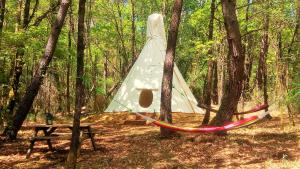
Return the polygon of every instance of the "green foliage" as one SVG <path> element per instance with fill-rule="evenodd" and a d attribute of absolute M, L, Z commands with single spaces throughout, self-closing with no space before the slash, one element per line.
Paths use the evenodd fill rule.
<path fill-rule="evenodd" d="M 114 85 L 123 80 L 121 75 L 122 69 L 130 64 L 133 58 L 131 54 L 132 36 L 132 9 L 130 1 L 116 1 L 99 0 L 95 1 L 87 1 L 86 12 L 86 27 L 89 31 L 85 35 L 86 48 L 85 53 L 85 74 L 83 78 L 85 87 L 89 92 L 92 88 L 97 94 L 104 94 Z M 251 48 L 249 52 L 253 60 L 250 85 L 254 87 L 261 44 L 263 21 L 266 14 L 270 14 L 269 39 L 269 51 L 267 59 L 268 69 L 268 85 L 271 93 L 277 84 L 276 79 L 278 74 L 276 66 L 278 62 L 278 41 L 277 36 L 280 31 L 282 38 L 282 47 L 283 57 L 282 62 L 289 67 L 289 86 L 288 103 L 296 104 L 299 99 L 299 47 L 299 39 L 291 46 L 294 30 L 296 23 L 295 0 L 287 1 L 271 1 L 268 11 L 266 7 L 266 1 L 256 2 L 249 6 L 248 20 L 246 20 L 246 0 L 237 0 L 237 8 L 238 19 L 241 30 L 243 43 L 247 48 L 250 43 L 246 37 L 251 37 Z M 213 28 L 214 35 L 212 40 L 208 40 L 208 31 L 210 15 L 210 1 L 198 0 L 185 0 L 181 20 L 175 59 L 178 67 L 193 90 L 201 93 L 207 70 L 207 62 L 213 60 L 219 63 L 219 79 L 223 79 L 222 74 L 226 67 L 227 45 L 226 33 L 223 22 L 222 7 L 220 1 L 216 1 L 216 8 Z M 40 1 L 40 5 L 33 18 L 28 29 L 15 31 L 17 11 L 17 1 L 6 1 L 7 11 L 5 17 L 5 25 L 1 35 L 0 54 L 0 66 L 4 66 L 0 71 L 0 86 L 8 86 L 12 68 L 17 50 L 23 50 L 25 63 L 21 79 L 21 96 L 29 83 L 39 61 L 43 57 L 45 47 L 55 12 L 50 13 L 38 26 L 32 26 L 34 21 L 48 10 L 51 2 L 45 1 Z M 76 67 L 77 13 L 78 1 L 72 1 L 72 15 L 68 14 L 56 48 L 50 68 L 53 74 L 57 75 L 55 86 L 58 90 L 62 100 L 66 100 L 67 74 L 67 66 L 70 65 L 70 99 L 73 104 L 75 91 Z M 167 33 L 170 19 L 173 1 L 159 0 L 136 0 L 135 9 L 136 14 L 134 21 L 136 29 L 135 33 L 136 53 L 140 53 L 146 41 L 146 27 L 147 17 L 152 13 L 156 12 L 164 14 L 165 28 Z M 66 101 L 62 101 L 62 107 L 66 107 Z M 103 76 L 106 68 L 107 77 Z M 69 41 L 71 41 L 71 48 L 69 48 Z M 71 40 L 68 36 L 70 30 Z M 17 48 L 24 45 L 23 49 Z M 70 26 L 70 16 L 72 24 Z M 88 102 L 93 102 L 92 98 Z M 127 65 L 124 64 L 127 59 Z"/>

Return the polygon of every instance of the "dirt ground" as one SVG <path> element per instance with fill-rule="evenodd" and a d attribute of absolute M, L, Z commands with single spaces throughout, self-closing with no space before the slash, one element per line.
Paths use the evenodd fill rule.
<path fill-rule="evenodd" d="M 227 136 L 218 136 L 211 134 L 191 134 L 181 133 L 169 139 L 162 139 L 159 135 L 159 128 L 151 125 L 123 125 L 124 121 L 133 117 L 123 113 L 117 113 L 113 114 L 101 114 L 82 119 L 85 122 L 95 122 L 95 130 L 103 132 L 95 135 L 98 150 L 94 152 L 88 139 L 83 142 L 81 153 L 78 162 L 78 168 L 86 169 L 91 168 L 95 169 L 104 168 L 153 168 L 157 169 L 164 168 L 205 168 L 235 168 L 262 168 L 279 169 L 283 168 L 292 169 L 300 169 L 300 117 L 296 118 L 296 126 L 292 126 L 288 119 L 281 120 L 279 117 L 275 117 L 271 120 L 245 128 L 229 131 Z M 52 143 L 56 150 L 53 152 L 47 150 L 47 144 L 43 142 L 38 142 L 35 146 L 33 153 L 29 159 L 25 159 L 26 152 L 29 146 L 28 137 L 34 132 L 22 129 L 17 140 L 13 142 L 0 142 L 0 168 L 10 169 L 11 168 L 32 168 L 36 169 L 53 168 L 63 168 L 69 146 L 69 141 L 58 141 Z M 194 127 L 199 125 L 202 118 L 202 115 L 188 114 L 174 114 L 174 123 L 179 126 L 189 126 Z"/>

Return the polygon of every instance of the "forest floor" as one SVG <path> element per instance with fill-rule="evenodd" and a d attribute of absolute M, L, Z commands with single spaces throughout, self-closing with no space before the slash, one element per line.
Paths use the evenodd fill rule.
<path fill-rule="evenodd" d="M 90 168 L 154 168 L 245 168 L 253 169 L 256 168 L 269 168 L 273 169 L 286 168 L 300 169 L 300 117 L 296 118 L 296 126 L 292 126 L 287 117 L 282 119 L 276 116 L 271 120 L 245 128 L 229 131 L 227 136 L 218 136 L 211 134 L 187 134 L 181 133 L 169 139 L 162 139 L 159 135 L 159 128 L 152 126 L 124 125 L 123 122 L 128 118 L 128 114 L 120 113 L 113 113 L 109 114 L 104 114 L 94 115 L 83 119 L 84 122 L 95 122 L 97 130 L 104 132 L 95 136 L 97 146 L 99 150 L 93 151 L 88 140 L 84 141 L 78 163 L 79 168 L 85 169 Z M 29 159 L 25 159 L 26 152 L 29 146 L 28 138 L 33 132 L 26 130 L 22 130 L 17 140 L 13 142 L 0 142 L 0 168 L 34 168 L 38 169 L 51 168 L 63 168 L 69 146 L 69 141 L 57 141 L 52 144 L 57 151 L 51 152 L 47 150 L 47 145 L 43 142 L 37 142 L 33 153 Z M 186 126 L 197 127 L 203 116 L 192 114 L 174 114 L 174 123 L 179 126 Z"/>

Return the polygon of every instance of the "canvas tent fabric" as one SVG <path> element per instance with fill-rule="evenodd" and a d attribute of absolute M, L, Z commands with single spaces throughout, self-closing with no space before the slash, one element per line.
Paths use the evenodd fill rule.
<path fill-rule="evenodd" d="M 164 28 L 163 18 L 161 14 L 153 14 L 148 17 L 147 26 L 147 40 L 144 47 L 135 63 L 125 79 L 105 112 L 124 112 L 122 111 L 131 112 L 160 112 L 161 90 L 164 63 L 166 51 L 166 38 Z M 172 112 L 199 113 L 204 113 L 203 110 L 197 107 L 197 102 L 180 72 L 176 64 L 175 63 L 173 74 L 172 105 Z"/>

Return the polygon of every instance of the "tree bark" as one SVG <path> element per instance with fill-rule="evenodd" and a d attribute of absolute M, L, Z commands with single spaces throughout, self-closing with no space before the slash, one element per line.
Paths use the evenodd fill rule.
<path fill-rule="evenodd" d="M 19 91 L 18 93 L 19 87 L 20 77 L 22 73 L 23 66 L 24 46 L 25 48 L 24 42 L 18 42 L 17 46 L 16 47 L 17 49 L 15 57 L 12 61 L 11 74 L 12 80 L 11 78 L 10 85 L 10 91 L 8 99 L 8 103 L 5 109 L 3 109 L 7 112 L 5 113 L 6 117 L 7 125 L 10 129 L 12 125 L 14 109 L 18 98 L 19 98 Z M 22 1 L 20 1 L 16 4 L 18 5 L 18 10 L 16 18 L 17 18 L 15 33 L 19 33 L 19 27 L 21 24 L 21 14 Z M 27 12 L 25 11 L 30 9 L 30 4 L 25 4 L 24 13 L 26 13 Z M 3 133 L 5 136 L 6 130 L 6 128 Z M 24 29 L 25 25 L 23 22 L 23 27 Z M 24 15 L 24 19 L 25 21 L 25 17 Z"/>
<path fill-rule="evenodd" d="M 81 0 L 79 1 L 78 14 L 78 29 L 77 50 L 77 69 L 76 88 L 75 109 L 73 124 L 72 136 L 69 154 L 68 155 L 66 164 L 66 168 L 76 168 L 76 163 L 78 154 L 78 150 L 80 147 L 80 122 L 81 110 L 83 105 L 84 99 L 84 87 L 83 83 L 84 67 L 84 52 L 85 46 L 84 37 L 85 31 L 84 27 L 85 11 L 85 6 L 86 0 Z"/>
<path fill-rule="evenodd" d="M 31 14 L 28 20 L 27 25 L 27 27 L 35 15 L 36 12 L 39 6 L 39 0 L 36 0 L 36 1 Z"/>
<path fill-rule="evenodd" d="M 21 24 L 21 16 L 22 12 L 21 9 L 22 11 L 23 0 L 18 0 L 17 6 L 18 4 L 17 9 L 16 21 L 17 20 L 15 27 L 15 32 L 18 32 Z"/>
<path fill-rule="evenodd" d="M 251 0 L 247 0 L 248 4 L 246 10 L 246 17 L 245 15 L 246 27 L 245 26 L 246 37 L 245 56 L 245 77 L 243 93 L 243 100 L 246 101 L 250 100 L 250 80 L 252 68 L 253 59 L 252 54 L 253 36 L 252 34 L 248 34 L 248 26 L 250 9 Z"/>
<path fill-rule="evenodd" d="M 17 134 L 22 125 L 24 120 L 25 120 L 28 113 L 37 94 L 42 82 L 46 72 L 49 64 L 52 59 L 53 55 L 58 39 L 61 29 L 62 28 L 69 4 L 69 0 L 62 0 L 59 11 L 58 12 L 56 20 L 51 29 L 51 31 L 47 44 L 45 48 L 45 52 L 42 59 L 40 61 L 33 78 L 30 84 L 27 88 L 25 94 L 20 103 L 20 104 L 17 109 L 15 115 L 13 119 L 13 126 L 9 128 L 6 129 L 6 133 L 5 133 L 9 139 L 16 139 Z"/>
<path fill-rule="evenodd" d="M 210 117 L 211 100 L 211 96 L 213 83 L 212 78 L 213 80 L 213 62 L 211 58 L 208 61 L 208 68 L 206 80 L 203 93 L 204 93 L 204 103 L 208 108 L 206 111 L 204 118 L 202 122 L 203 125 L 207 125 L 209 123 Z M 211 12 L 209 24 L 209 28 L 208 41 L 212 41 L 213 39 L 213 33 L 215 9 L 215 0 L 213 0 L 211 1 L 210 12 Z M 208 52 L 208 55 L 210 58 L 213 53 L 212 51 L 212 48 L 211 46 Z"/>
<path fill-rule="evenodd" d="M 182 8 L 183 0 L 174 0 L 173 12 L 172 14 L 170 27 L 169 28 L 167 46 L 165 60 L 164 64 L 163 75 L 162 83 L 161 100 L 160 119 L 169 123 L 172 123 L 171 105 L 172 91 L 172 87 L 173 71 L 175 54 L 177 39 L 178 32 Z M 163 137 L 169 137 L 172 132 L 169 130 L 161 127 L 160 129 L 162 138 Z"/>
<path fill-rule="evenodd" d="M 104 81 L 103 85 L 105 96 L 107 97 L 108 92 L 107 85 L 107 81 L 109 73 L 108 70 L 108 61 L 107 52 L 104 52 L 104 57 L 103 68 L 104 66 L 103 73 L 103 77 Z"/>
<path fill-rule="evenodd" d="M 264 83 L 265 82 L 263 81 L 267 79 L 264 79 L 266 68 L 266 57 L 268 52 L 269 42 L 268 36 L 269 22 L 269 16 L 266 16 L 264 20 L 264 31 L 261 43 L 261 47 L 259 61 L 257 73 L 257 84 L 259 89 L 262 90 L 263 90 Z"/>
<path fill-rule="evenodd" d="M 263 92 L 264 104 L 268 104 L 267 84 L 267 65 L 266 61 L 268 52 L 269 44 L 269 32 L 268 34 L 269 28 L 269 12 L 265 13 L 264 22 L 263 34 L 262 38 L 261 47 L 259 61 L 257 73 L 257 83 L 259 90 L 262 90 Z M 269 1 L 266 1 L 266 9 L 268 10 L 269 8 Z M 268 118 L 271 118 L 271 115 L 267 115 Z M 268 108 L 266 108 L 265 111 L 268 111 Z"/>
<path fill-rule="evenodd" d="M 0 0 L 0 36 L 2 33 L 4 23 L 5 13 L 5 8 L 6 0 Z M 1 39 L 1 35 L 0 37 Z"/>
<path fill-rule="evenodd" d="M 73 17 L 72 2 L 70 2 L 69 15 L 69 23 L 68 40 L 68 49 L 69 55 L 68 53 L 67 70 L 67 89 L 66 93 L 67 109 L 67 113 L 70 114 L 71 112 L 71 108 L 70 85 L 70 80 L 71 64 L 71 60 L 72 54 L 71 56 L 72 50 L 72 43 L 71 34 L 74 33 L 73 24 L 74 26 L 72 18 Z"/>
<path fill-rule="evenodd" d="M 222 96 L 221 103 L 219 110 L 217 113 L 216 117 L 212 122 L 213 126 L 214 125 L 220 126 L 229 121 L 231 121 L 233 114 L 237 109 L 237 105 L 242 92 L 244 76 L 244 63 L 245 57 L 241 39 L 241 35 L 239 25 L 236 14 L 236 0 L 222 0 L 222 9 L 227 36 L 228 48 L 229 48 L 227 65 L 228 79 L 226 83 L 224 96 Z M 222 132 L 218 134 L 225 134 L 225 132 Z"/>
<path fill-rule="evenodd" d="M 19 97 L 19 91 L 18 93 L 19 87 L 20 77 L 22 73 L 23 65 L 24 64 L 22 58 L 24 54 L 24 49 L 22 48 L 18 48 L 16 54 L 15 62 L 14 65 L 13 70 L 13 77 L 11 83 L 11 89 L 8 100 L 9 100 L 8 103 L 6 110 L 7 122 L 7 126 L 11 127 L 12 125 L 12 120 L 14 113 L 14 108 Z M 5 130 L 4 133 L 6 132 Z"/>
<path fill-rule="evenodd" d="M 26 0 L 25 3 L 24 13 L 23 22 L 23 28 L 26 28 L 28 26 L 30 19 L 30 4 L 31 0 Z"/>
<path fill-rule="evenodd" d="M 219 102 L 218 86 L 218 64 L 216 60 L 214 60 L 213 63 L 213 68 L 212 83 L 211 99 L 213 102 L 213 104 L 218 104 Z"/>
<path fill-rule="evenodd" d="M 133 64 L 137 58 L 136 51 L 136 44 L 135 40 L 136 42 L 135 33 L 136 33 L 135 20 L 136 15 L 135 12 L 135 0 L 131 0 L 131 8 L 132 6 L 131 15 L 132 16 L 131 20 L 132 24 L 131 22 L 131 49 L 133 61 L 132 60 Z"/>
<path fill-rule="evenodd" d="M 66 86 L 67 84 L 66 89 L 66 98 L 67 106 L 66 104 L 67 108 L 67 113 L 70 114 L 70 108 L 71 110 L 70 106 L 71 102 L 70 104 L 70 71 L 71 63 L 70 65 L 71 59 L 71 52 L 72 48 L 71 50 L 72 47 L 71 42 L 72 44 L 71 39 L 71 30 L 69 30 L 68 35 L 68 52 L 69 50 L 67 65 L 67 70 L 66 75 L 67 76 L 66 79 L 67 77 L 66 81 L 67 80 L 66 84 L 67 82 Z"/>
<path fill-rule="evenodd" d="M 288 51 L 288 53 L 289 55 L 292 51 L 293 46 L 296 41 L 299 40 L 300 35 L 299 31 L 300 27 L 300 3 L 298 0 L 295 5 L 296 7 L 296 23 L 292 39 L 289 46 Z"/>

